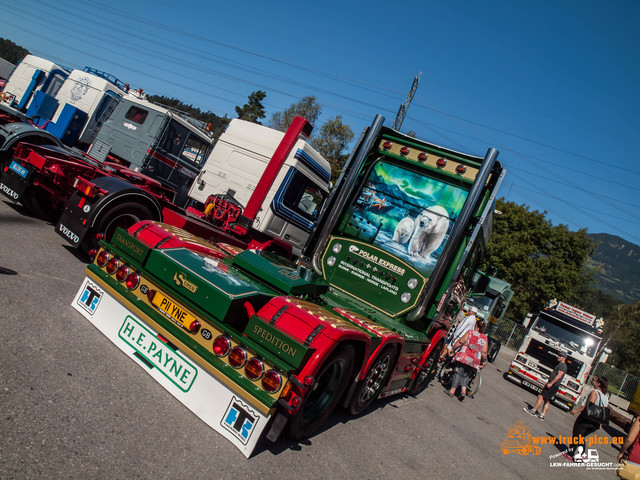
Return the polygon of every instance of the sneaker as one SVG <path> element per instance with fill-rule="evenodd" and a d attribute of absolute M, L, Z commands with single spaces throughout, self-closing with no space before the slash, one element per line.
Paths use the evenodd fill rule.
<path fill-rule="evenodd" d="M 530 415 L 535 416 L 537 415 L 536 412 L 534 412 L 532 408 L 528 407 L 524 407 L 523 410 L 525 412 L 529 414 Z"/>
<path fill-rule="evenodd" d="M 537 416 L 540 420 L 544 421 L 545 416 L 541 414 L 537 414 Z"/>

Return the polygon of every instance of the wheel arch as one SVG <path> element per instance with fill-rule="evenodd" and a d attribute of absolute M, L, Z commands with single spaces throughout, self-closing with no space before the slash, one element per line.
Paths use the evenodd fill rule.
<path fill-rule="evenodd" d="M 127 202 L 133 202 L 145 207 L 155 216 L 149 220 L 162 220 L 162 207 L 159 202 L 154 196 L 142 189 L 129 183 L 125 180 L 113 177 L 102 177 L 94 179 L 93 183 L 97 186 L 109 192 L 99 199 L 97 203 L 93 205 L 93 211 L 90 218 L 89 227 L 94 227 L 99 219 L 118 206 Z"/>

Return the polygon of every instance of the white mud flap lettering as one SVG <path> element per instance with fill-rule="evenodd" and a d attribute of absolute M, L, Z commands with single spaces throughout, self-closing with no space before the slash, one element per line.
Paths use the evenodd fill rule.
<path fill-rule="evenodd" d="M 71 305 L 79 312 L 169 392 L 207 424 L 231 442 L 248 458 L 255 448 L 270 418 L 256 409 L 181 351 L 172 349 L 158 337 L 158 333 L 137 316 L 133 314 L 95 281 L 86 277 Z"/>

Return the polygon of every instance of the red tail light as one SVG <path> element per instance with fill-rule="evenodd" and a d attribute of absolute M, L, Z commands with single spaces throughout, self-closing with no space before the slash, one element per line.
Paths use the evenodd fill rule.
<path fill-rule="evenodd" d="M 232 348 L 229 354 L 228 360 L 230 365 L 235 368 L 241 368 L 246 364 L 247 360 L 247 352 L 241 347 L 237 346 Z"/>
<path fill-rule="evenodd" d="M 128 266 L 124 264 L 117 269 L 116 274 L 116 278 L 120 283 L 124 282 L 127 278 L 130 272 L 130 270 Z"/>
<path fill-rule="evenodd" d="M 130 290 L 135 290 L 139 284 L 140 282 L 140 278 L 138 274 L 134 272 L 128 275 L 125 283 L 126 287 Z"/>
<path fill-rule="evenodd" d="M 199 321 L 195 320 L 193 321 L 192 321 L 188 328 L 189 332 L 193 333 L 197 333 L 199 330 L 201 326 L 201 324 Z"/>
<path fill-rule="evenodd" d="M 96 264 L 101 268 L 105 266 L 108 262 L 110 260 L 110 256 L 108 252 L 106 250 L 102 250 L 98 255 L 96 258 Z"/>
<path fill-rule="evenodd" d="M 282 384 L 282 379 L 279 373 L 273 370 L 269 370 L 263 375 L 262 380 L 262 385 L 263 389 L 269 393 L 276 393 L 280 388 Z"/>
<path fill-rule="evenodd" d="M 248 378 L 252 380 L 259 380 L 262 376 L 264 372 L 264 363 L 255 357 L 250 359 L 247 363 L 245 367 L 245 372 Z"/>
<path fill-rule="evenodd" d="M 229 352 L 231 345 L 230 340 L 226 337 L 221 335 L 216 338 L 213 343 L 213 351 L 216 356 L 221 357 L 226 356 Z"/>
<path fill-rule="evenodd" d="M 81 177 L 77 177 L 74 182 L 74 187 L 84 195 L 89 198 L 93 198 L 97 196 L 100 190 L 100 189 L 90 182 L 85 179 Z"/>
<path fill-rule="evenodd" d="M 112 275 L 117 271 L 120 265 L 120 264 L 119 260 L 115 257 L 111 257 L 113 258 L 110 258 L 106 265 L 106 272 Z"/>
<path fill-rule="evenodd" d="M 464 165 L 458 165 L 456 168 L 456 173 L 459 175 L 463 175 L 465 174 L 467 169 L 466 168 Z"/>
<path fill-rule="evenodd" d="M 147 297 L 150 303 L 151 302 L 152 302 L 154 297 L 156 293 L 156 291 L 151 289 L 147 292 Z"/>

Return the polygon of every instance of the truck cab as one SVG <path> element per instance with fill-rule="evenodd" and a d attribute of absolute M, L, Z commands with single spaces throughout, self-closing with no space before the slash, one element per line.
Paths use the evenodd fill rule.
<path fill-rule="evenodd" d="M 557 356 L 562 351 L 568 352 L 566 360 L 567 372 L 562 379 L 559 391 L 552 399 L 553 403 L 566 410 L 570 410 L 575 404 L 582 393 L 593 365 L 599 361 L 606 361 L 607 350 L 602 345 L 602 338 L 604 322 L 594 315 L 566 303 L 554 300 L 536 316 L 515 357 L 512 361 L 506 378 L 529 389 L 540 392 L 557 363 Z"/>
<path fill-rule="evenodd" d="M 0 106 L 5 106 L 23 113 L 30 107 L 34 94 L 39 91 L 54 97 L 69 74 L 69 70 L 46 59 L 29 54 L 16 66 L 7 81 L 0 95 Z"/>
<path fill-rule="evenodd" d="M 291 245 L 295 256 L 299 256 L 318 218 L 325 199 L 329 196 L 330 164 L 302 138 L 297 138 L 284 159 L 271 184 L 261 192 L 257 191 L 257 187 L 285 134 L 261 125 L 237 119 L 233 119 L 218 140 L 210 155 L 189 191 L 189 196 L 202 211 L 210 205 L 212 219 L 224 222 L 227 226 L 244 212 L 252 197 L 261 195 L 259 211 L 252 223 L 251 228 L 265 237 L 278 238 Z"/>
<path fill-rule="evenodd" d="M 211 149 L 212 138 L 203 124 L 162 106 L 152 103 L 131 93 L 121 100 L 103 125 L 89 149 L 87 154 L 100 161 L 114 161 L 158 181 L 175 191 L 174 204 L 184 206 L 187 202 L 189 188 L 200 170 Z"/>

